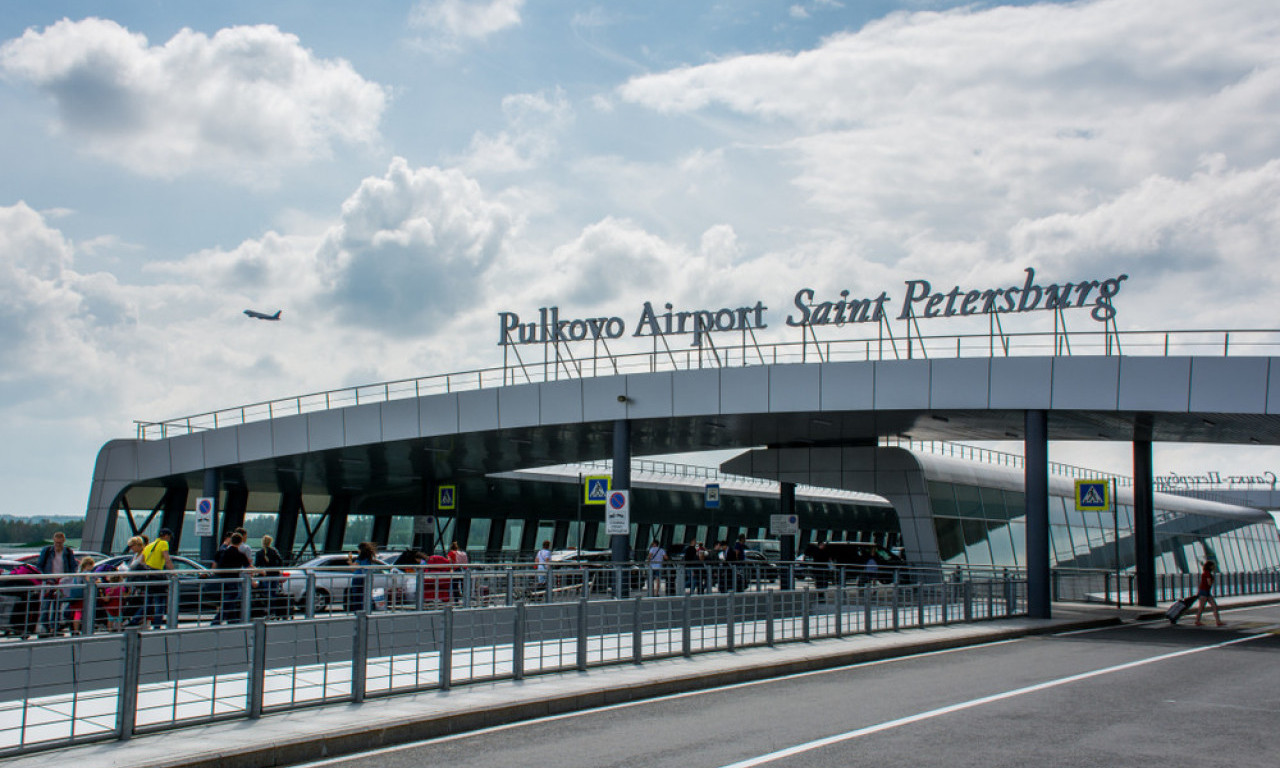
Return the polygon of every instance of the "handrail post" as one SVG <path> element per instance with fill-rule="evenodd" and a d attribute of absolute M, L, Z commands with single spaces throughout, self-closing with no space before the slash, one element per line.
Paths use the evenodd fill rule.
<path fill-rule="evenodd" d="M 765 599 L 766 641 L 766 645 L 773 648 L 775 644 L 775 598 L 776 592 L 770 590 L 764 592 Z"/>
<path fill-rule="evenodd" d="M 577 669 L 584 672 L 587 670 L 588 658 L 587 648 L 588 636 L 588 600 L 585 594 L 578 600 L 577 619 L 577 635 L 576 662 Z"/>
<path fill-rule="evenodd" d="M 811 615 L 812 611 L 811 604 L 811 591 L 807 586 L 801 592 L 801 609 L 803 618 L 802 623 L 802 642 L 810 642 L 811 632 Z"/>
<path fill-rule="evenodd" d="M 642 614 L 641 614 L 643 597 L 637 594 L 632 603 L 633 607 L 632 626 L 632 639 L 633 663 L 640 664 L 643 660 Z"/>
<path fill-rule="evenodd" d="M 360 703 L 364 701 L 366 690 L 367 672 L 368 636 L 368 612 L 361 610 L 356 613 L 355 620 L 355 630 L 353 634 L 352 664 L 351 671 L 351 698 L 354 703 Z"/>
<path fill-rule="evenodd" d="M 686 658 L 691 656 L 692 651 L 691 622 L 692 614 L 691 605 L 693 597 L 692 591 L 685 594 L 682 603 L 682 636 L 681 640 L 682 654 Z"/>
<path fill-rule="evenodd" d="M 122 635 L 122 679 L 117 701 L 116 738 L 122 741 L 131 739 L 134 733 L 136 722 L 141 652 L 141 634 L 139 628 L 127 628 Z"/>
<path fill-rule="evenodd" d="M 727 650 L 731 652 L 735 650 L 736 640 L 736 623 L 735 619 L 736 603 L 735 597 L 737 593 L 732 591 L 726 594 L 727 602 L 727 618 L 726 622 L 727 630 Z"/>
<path fill-rule="evenodd" d="M 249 695 L 249 718 L 258 720 L 262 715 L 265 687 L 266 657 L 266 640 L 267 628 L 265 618 L 253 622 L 253 633 L 252 660 Z"/>
<path fill-rule="evenodd" d="M 174 630 L 178 625 L 179 605 L 181 593 L 177 574 L 170 572 L 167 577 L 167 600 L 165 628 Z M 144 626 L 149 618 L 144 616 L 143 622 Z"/>
<path fill-rule="evenodd" d="M 526 611 L 526 604 L 523 599 L 515 603 L 513 634 L 513 646 L 512 669 L 513 680 L 524 680 L 524 662 Z"/>
<path fill-rule="evenodd" d="M 305 573 L 306 582 L 305 589 L 305 618 L 312 620 L 315 616 L 316 602 L 316 582 L 314 570 L 307 569 Z"/>
<path fill-rule="evenodd" d="M 97 593 L 99 582 L 92 573 L 87 575 L 86 581 L 84 585 L 83 612 L 81 631 L 83 635 L 90 636 L 94 634 L 96 619 Z"/>
<path fill-rule="evenodd" d="M 248 622 L 252 620 L 252 599 L 253 583 L 251 573 L 247 570 L 242 572 L 241 581 L 240 622 Z"/>
<path fill-rule="evenodd" d="M 443 626 L 442 638 L 439 656 L 439 689 L 446 692 L 451 688 L 452 676 L 452 657 L 454 634 L 454 615 L 452 606 L 446 606 L 443 610 L 441 619 Z"/>

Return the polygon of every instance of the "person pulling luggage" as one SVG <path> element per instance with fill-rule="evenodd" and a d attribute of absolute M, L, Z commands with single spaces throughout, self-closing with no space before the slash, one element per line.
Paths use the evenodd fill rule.
<path fill-rule="evenodd" d="M 1204 565 L 1201 575 L 1198 593 L 1198 608 L 1194 625 L 1199 626 L 1203 625 L 1201 619 L 1206 603 L 1211 605 L 1217 627 L 1225 625 L 1220 618 L 1218 605 L 1211 593 L 1212 587 L 1216 580 L 1216 563 L 1209 559 Z"/>

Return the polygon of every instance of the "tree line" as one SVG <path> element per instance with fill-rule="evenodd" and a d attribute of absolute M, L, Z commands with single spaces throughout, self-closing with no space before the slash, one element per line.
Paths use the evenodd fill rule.
<path fill-rule="evenodd" d="M 30 518 L 0 517 L 0 542 L 12 544 L 33 545 L 42 544 L 51 540 L 53 534 L 58 531 L 62 531 L 68 539 L 77 540 L 82 539 L 84 520 L 56 520 L 45 518 Z"/>

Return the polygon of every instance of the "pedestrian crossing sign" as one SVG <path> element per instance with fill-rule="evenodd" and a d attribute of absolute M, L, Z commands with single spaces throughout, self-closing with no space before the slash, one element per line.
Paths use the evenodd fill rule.
<path fill-rule="evenodd" d="M 456 490 L 456 486 L 452 485 L 443 485 L 438 487 L 437 504 L 437 510 L 442 511 L 451 511 L 456 510 L 457 505 Z"/>
<path fill-rule="evenodd" d="M 1109 485 L 1108 481 L 1090 480 L 1075 480 L 1075 511 L 1110 511 Z"/>
<path fill-rule="evenodd" d="M 583 504 L 588 505 L 602 505 L 606 504 L 611 486 L 611 476 L 606 475 L 602 476 L 587 476 L 584 480 L 584 497 Z"/>

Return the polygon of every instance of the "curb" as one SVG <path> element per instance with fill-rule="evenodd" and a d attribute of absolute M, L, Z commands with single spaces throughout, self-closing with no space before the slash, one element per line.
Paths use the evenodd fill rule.
<path fill-rule="evenodd" d="M 442 715 L 436 715 L 365 727 L 355 727 L 297 741 L 257 745 L 238 750 L 189 755 L 139 764 L 135 768 L 267 768 L 343 756 L 559 714 L 794 674 L 964 647 L 971 647 L 1029 636 L 1123 625 L 1120 616 L 1040 626 L 1002 630 L 979 636 L 947 638 L 872 649 L 852 650 L 820 657 L 754 665 L 707 673 L 692 672 L 657 681 L 558 696 L 536 698 Z M 266 719 L 255 722 L 266 725 Z"/>

